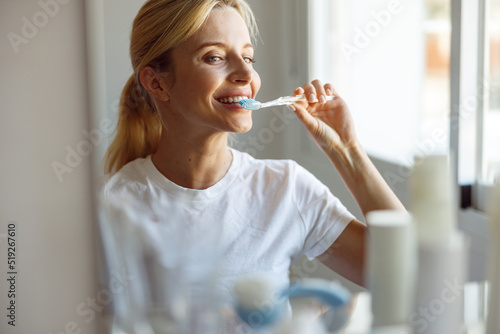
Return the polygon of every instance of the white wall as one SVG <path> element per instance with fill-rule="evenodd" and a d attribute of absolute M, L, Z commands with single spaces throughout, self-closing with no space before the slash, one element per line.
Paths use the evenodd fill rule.
<path fill-rule="evenodd" d="M 306 35 L 307 17 L 299 11 L 307 6 L 306 1 L 294 0 L 248 0 L 256 17 L 260 33 L 260 39 L 255 42 L 256 51 L 255 58 L 257 62 L 254 66 L 261 77 L 262 85 L 257 97 L 260 101 L 264 101 L 291 94 L 295 88 L 304 84 L 307 79 L 307 58 Z M 293 130 L 299 125 L 292 112 L 283 107 L 260 110 L 253 113 L 254 126 L 248 133 L 238 135 L 235 147 L 248 152 L 259 158 L 290 158 L 293 153 L 293 148 L 290 144 L 290 138 L 294 135 Z"/>
<path fill-rule="evenodd" d="M 97 298 L 95 282 L 90 158 L 85 156 L 67 161 L 69 149 L 83 152 L 88 146 L 82 131 L 90 131 L 87 98 L 84 4 L 82 0 L 35 1 L 1 0 L 0 5 L 0 65 L 1 69 L 0 84 L 0 225 L 0 328 L 1 334 L 18 333 L 94 333 L 97 324 L 86 304 L 89 298 Z M 8 298 L 7 273 L 7 248 L 6 231 L 8 222 L 16 222 L 16 291 L 16 327 L 8 325 L 7 308 L 12 299 Z M 56 161 L 68 169 L 58 178 L 52 166 Z M 9 38 L 22 42 L 14 48 Z"/>
<path fill-rule="evenodd" d="M 103 119 L 108 119 L 116 122 L 118 114 L 119 99 L 123 88 L 125 84 L 133 72 L 131 64 L 129 52 L 130 34 L 133 20 L 145 0 L 108 0 L 103 2 L 102 1 L 103 11 L 104 42 L 105 72 L 106 100 L 106 114 L 101 117 Z M 112 133 L 109 133 L 108 141 L 112 141 Z M 107 145 L 103 145 L 102 156 Z"/>

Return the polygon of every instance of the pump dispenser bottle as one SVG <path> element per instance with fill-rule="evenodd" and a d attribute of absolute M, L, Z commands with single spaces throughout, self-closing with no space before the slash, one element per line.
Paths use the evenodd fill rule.
<path fill-rule="evenodd" d="M 453 191 L 452 178 L 447 156 L 428 156 L 416 160 L 414 171 L 411 177 L 411 211 L 416 222 L 418 245 L 418 268 L 415 307 L 409 318 L 409 322 L 413 329 L 414 333 L 428 334 L 463 333 L 464 305 L 463 307 L 464 292 L 463 292 L 466 274 L 466 243 L 462 234 L 456 228 L 456 218 L 457 202 Z"/>

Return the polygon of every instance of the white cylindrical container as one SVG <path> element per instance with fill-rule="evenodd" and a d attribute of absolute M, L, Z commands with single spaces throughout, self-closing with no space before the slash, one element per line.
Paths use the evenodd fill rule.
<path fill-rule="evenodd" d="M 447 156 L 429 156 L 416 161 L 414 172 L 411 179 L 411 211 L 415 218 L 418 238 L 418 269 L 415 306 L 413 311 L 408 320 L 415 334 L 462 333 L 464 320 L 463 291 L 466 278 L 466 242 L 464 237 L 456 228 L 456 213 L 458 206 L 454 194 L 450 169 Z"/>
<path fill-rule="evenodd" d="M 369 229 L 369 235 L 367 251 L 367 270 L 368 286 L 372 296 L 372 310 L 373 318 L 372 327 L 376 328 L 388 326 L 399 326 L 407 323 L 414 301 L 416 265 L 416 245 L 415 234 L 411 215 L 403 211 L 380 210 L 368 213 L 367 218 Z"/>
<path fill-rule="evenodd" d="M 306 333 L 323 334 L 327 334 L 327 331 L 324 326 L 319 317 L 315 313 L 310 310 L 298 310 L 297 314 L 290 319 L 277 325 L 275 331 L 271 332 L 278 334 L 301 334 Z"/>
<path fill-rule="evenodd" d="M 415 334 L 421 333 L 430 334 L 455 333 L 459 334 L 463 332 L 464 310 L 464 286 L 466 279 L 466 243 L 461 233 L 455 231 L 449 240 L 439 243 L 430 243 L 420 242 L 418 249 L 418 269 L 415 308 L 409 318 L 409 323 L 413 328 Z"/>
<path fill-rule="evenodd" d="M 413 172 L 410 179 L 410 195 L 411 205 L 410 210 L 416 221 L 418 240 L 441 243 L 443 239 L 447 239 L 456 228 L 456 211 L 455 206 L 457 203 L 454 194 L 452 182 L 452 177 L 447 156 L 436 155 L 434 156 L 427 156 L 416 160 Z"/>
<path fill-rule="evenodd" d="M 491 197 L 489 213 L 490 217 L 490 243 L 489 266 L 488 278 L 489 284 L 489 293 L 487 323 L 487 327 L 486 334 L 495 334 L 500 333 L 500 183 L 497 183 L 494 188 L 493 193 Z"/>

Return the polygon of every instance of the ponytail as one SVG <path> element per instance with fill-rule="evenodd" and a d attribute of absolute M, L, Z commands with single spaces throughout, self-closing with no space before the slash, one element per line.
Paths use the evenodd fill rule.
<path fill-rule="evenodd" d="M 127 82 L 121 95 L 120 101 L 118 121 L 115 136 L 106 153 L 105 160 L 105 173 L 115 173 L 122 168 L 125 164 L 138 158 L 143 158 L 155 152 L 158 147 L 161 134 L 162 124 L 159 114 L 149 97 L 142 86 L 138 85 L 134 75 L 132 75 Z"/>

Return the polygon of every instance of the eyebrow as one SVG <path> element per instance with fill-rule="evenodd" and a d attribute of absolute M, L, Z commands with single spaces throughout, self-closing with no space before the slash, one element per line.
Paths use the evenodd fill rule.
<path fill-rule="evenodd" d="M 213 46 L 221 47 L 221 48 L 226 46 L 228 45 L 222 42 L 207 42 L 202 44 L 195 50 L 198 51 L 199 51 L 205 48 Z M 250 43 L 248 43 L 243 46 L 244 50 L 245 49 L 249 48 L 254 49 L 253 45 Z"/>

